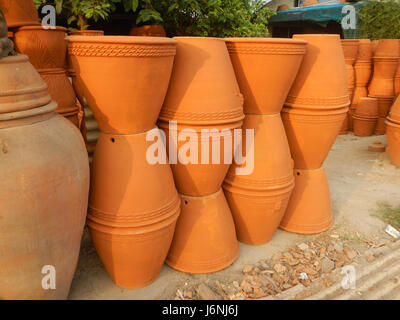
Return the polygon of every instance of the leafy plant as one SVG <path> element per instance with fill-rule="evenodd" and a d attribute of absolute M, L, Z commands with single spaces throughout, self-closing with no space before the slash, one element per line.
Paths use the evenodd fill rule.
<path fill-rule="evenodd" d="M 122 3 L 126 12 L 132 11 L 137 13 L 136 25 L 143 24 L 159 24 L 163 22 L 160 13 L 154 9 L 153 5 L 151 0 L 122 0 Z"/>
<path fill-rule="evenodd" d="M 370 1 L 366 1 L 363 6 L 359 10 L 358 15 L 360 23 L 360 29 L 363 37 L 369 38 L 373 40 L 382 39 L 391 39 L 400 38 L 400 3 L 396 0 L 388 0 L 380 1 L 372 0 Z"/>

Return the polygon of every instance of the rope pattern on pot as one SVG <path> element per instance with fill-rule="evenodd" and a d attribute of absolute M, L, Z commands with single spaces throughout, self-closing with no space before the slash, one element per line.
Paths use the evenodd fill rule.
<path fill-rule="evenodd" d="M 261 44 L 256 45 L 253 43 L 250 45 L 243 43 L 231 43 L 227 42 L 227 46 L 229 53 L 250 54 L 277 54 L 282 55 L 280 54 L 295 55 L 304 55 L 306 49 L 304 45 L 283 45 Z"/>
<path fill-rule="evenodd" d="M 241 108 L 237 108 L 228 111 L 220 112 L 205 112 L 201 113 L 185 112 L 178 112 L 174 110 L 163 109 L 160 115 L 159 119 L 166 121 L 174 120 L 178 120 L 185 121 L 185 120 L 192 121 L 197 121 L 204 122 L 226 120 L 231 121 L 236 119 L 241 120 L 244 118 L 243 109 Z"/>

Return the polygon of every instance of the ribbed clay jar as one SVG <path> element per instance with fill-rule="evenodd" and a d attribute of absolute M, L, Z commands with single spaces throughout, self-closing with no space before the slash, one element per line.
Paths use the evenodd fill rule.
<path fill-rule="evenodd" d="M 182 143 L 188 139 L 191 134 L 194 145 L 200 146 L 199 142 L 205 140 L 221 145 L 225 143 L 225 137 L 234 137 L 233 130 L 241 127 L 244 116 L 243 111 L 243 97 L 240 91 L 224 40 L 216 38 L 186 37 L 173 38 L 178 42 L 176 58 L 169 88 L 159 119 L 159 126 L 166 132 L 167 138 L 171 135 L 169 128 L 171 120 L 177 123 L 177 135 L 181 137 L 180 142 L 174 142 L 179 145 L 179 150 L 170 143 L 168 148 L 174 147 L 172 151 L 176 158 L 177 151 L 183 152 Z M 178 191 L 183 194 L 191 196 L 204 196 L 216 193 L 220 189 L 231 162 L 219 161 L 212 162 L 202 161 L 203 157 L 208 159 L 216 153 L 208 154 L 200 151 L 196 154 L 197 147 L 193 147 L 195 150 L 189 152 L 193 160 L 183 161 L 172 161 L 172 167 Z M 222 135 L 214 134 L 209 138 L 200 136 L 201 130 L 211 130 L 217 128 Z M 233 154 L 235 150 L 231 148 Z M 174 158 L 170 156 L 170 160 Z"/>
<path fill-rule="evenodd" d="M 243 131 L 243 150 L 249 153 L 245 164 L 239 165 L 233 164 L 224 182 L 223 188 L 234 218 L 238 240 L 248 244 L 257 245 L 267 243 L 272 237 L 279 225 L 286 210 L 290 196 L 294 187 L 293 162 L 280 114 L 270 115 L 256 115 L 248 114 L 244 120 Z M 246 138 L 246 130 L 254 130 L 254 140 L 253 144 L 248 144 Z M 246 168 L 254 170 L 247 172 Z"/>
<path fill-rule="evenodd" d="M 353 124 L 354 134 L 357 136 L 370 136 L 374 134 L 378 118 L 378 99 L 369 97 L 367 98 L 361 98 L 359 103 L 357 106 L 353 115 Z"/>
<path fill-rule="evenodd" d="M 168 88 L 176 49 L 176 41 L 167 38 L 147 37 L 112 36 L 74 36 L 68 38 L 70 56 L 73 69 L 82 83 L 83 94 L 98 123 L 100 131 L 108 133 L 131 134 L 145 132 L 152 129 L 155 125 Z M 114 106 L 118 103 L 118 109 Z"/>
<path fill-rule="evenodd" d="M 355 77 L 354 64 L 355 64 L 358 53 L 359 45 L 359 40 L 357 39 L 343 39 L 345 40 L 341 40 L 344 56 L 346 65 L 346 69 L 348 77 L 348 84 L 349 96 L 350 100 L 352 100 L 354 92 L 355 84 Z"/>
<path fill-rule="evenodd" d="M 117 285 L 127 288 L 134 288 L 146 286 L 157 278 L 169 250 L 174 233 L 176 222 L 180 212 L 180 200 L 174 184 L 172 173 L 168 163 L 152 163 L 147 154 L 154 144 L 151 140 L 147 141 L 147 137 L 153 132 L 157 134 L 158 128 L 148 132 L 132 135 L 106 134 L 102 133 L 98 141 L 92 165 L 92 174 L 88 216 L 88 224 L 94 246 L 99 256 L 110 276 Z M 165 150 L 165 145 L 161 143 L 161 150 Z"/>
<path fill-rule="evenodd" d="M 40 25 L 38 13 L 34 4 L 32 0 L 0 0 L 0 8 L 3 12 L 8 26 L 10 28 L 14 28 L 22 26 L 31 25 Z"/>
<path fill-rule="evenodd" d="M 37 70 L 54 68 L 61 69 L 66 68 L 66 54 L 67 52 L 65 38 L 67 29 L 62 27 L 56 27 L 56 29 L 45 29 L 41 26 L 26 26 L 18 29 L 14 35 L 15 47 L 18 52 L 28 55 L 31 62 Z"/>
<path fill-rule="evenodd" d="M 295 79 L 306 51 L 306 41 L 302 40 L 273 38 L 225 38 L 227 46 L 233 65 L 241 92 L 244 96 L 244 112 L 247 114 L 273 114 L 280 113 L 288 93 Z"/>
<path fill-rule="evenodd" d="M 387 127 L 386 129 L 387 141 L 388 145 L 387 152 L 389 155 L 391 163 L 396 166 L 400 166 L 400 125 L 389 120 L 387 120 L 386 123 Z"/>
<path fill-rule="evenodd" d="M 20 55 L 0 59 L 0 78 L 4 73 L 4 67 L 15 66 L 7 71 L 8 80 L 17 84 L 18 90 L 3 90 L 6 83 L 1 81 L 0 122 L 1 149 L 2 159 L 0 166 L 2 177 L 0 184 L 0 209 L 2 216 L 0 223 L 0 276 L 2 280 L 0 295 L 1 299 L 67 299 L 78 260 L 81 240 L 86 217 L 89 186 L 89 168 L 85 144 L 79 131 L 68 121 L 54 112 L 57 106 L 53 101 L 38 107 L 28 102 L 25 109 L 20 105 L 13 110 L 8 103 L 4 103 L 5 98 L 16 93 L 20 98 L 25 84 L 30 84 L 33 77 L 33 69 L 26 56 Z M 56 288 L 52 290 L 44 290 L 42 286 L 44 276 L 53 270 L 56 272 Z M 27 86 L 25 91 L 34 94 L 34 89 Z M 36 79 L 44 83 L 37 74 Z"/>

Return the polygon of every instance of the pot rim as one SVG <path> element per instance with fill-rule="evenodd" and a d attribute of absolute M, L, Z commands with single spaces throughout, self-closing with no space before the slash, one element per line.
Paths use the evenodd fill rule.
<path fill-rule="evenodd" d="M 91 37 L 85 36 L 74 35 L 66 37 L 67 41 L 71 43 L 94 43 L 117 44 L 146 44 L 150 45 L 155 44 L 164 44 L 168 45 L 177 43 L 176 41 L 170 38 L 164 37 L 155 37 L 133 36 L 110 36 L 106 35 L 102 36 L 89 36 Z"/>
<path fill-rule="evenodd" d="M 228 38 L 224 38 L 225 43 L 226 42 L 233 43 L 269 43 L 273 44 L 276 43 L 280 43 L 298 45 L 304 44 L 306 46 L 307 42 L 308 41 L 300 39 L 284 38 L 261 37 L 230 37 Z"/>
<path fill-rule="evenodd" d="M 56 26 L 55 29 L 49 28 L 45 28 L 41 25 L 37 25 L 39 26 L 25 26 L 18 28 L 16 32 L 14 33 L 17 33 L 21 31 L 31 30 L 40 31 L 60 31 L 67 32 L 67 28 L 59 26 Z"/>

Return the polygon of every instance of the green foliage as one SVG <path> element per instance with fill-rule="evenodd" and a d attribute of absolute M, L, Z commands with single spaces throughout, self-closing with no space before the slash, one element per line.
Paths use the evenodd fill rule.
<path fill-rule="evenodd" d="M 137 25 L 142 24 L 161 24 L 163 21 L 159 12 L 155 10 L 151 0 L 122 0 L 123 5 L 126 12 L 132 11 L 137 13 L 136 23 Z"/>
<path fill-rule="evenodd" d="M 216 37 L 247 36 L 266 36 L 269 34 L 267 28 L 269 18 L 276 13 L 265 6 L 264 2 L 260 0 L 166 0 L 164 1 L 155 1 L 154 8 L 161 13 L 164 22 L 164 26 L 168 34 L 175 35 L 207 36 Z"/>
<path fill-rule="evenodd" d="M 393 39 L 400 38 L 400 4 L 398 0 L 390 0 L 380 1 L 372 0 L 370 1 L 366 1 L 364 5 L 360 8 L 358 15 L 360 23 L 360 27 L 363 37 L 373 39 L 371 40 L 384 39 Z"/>

